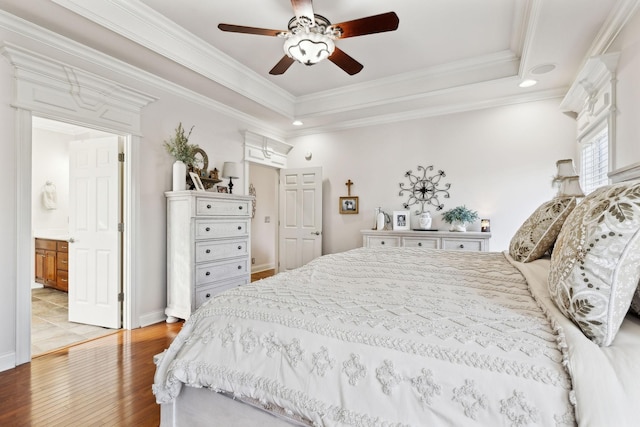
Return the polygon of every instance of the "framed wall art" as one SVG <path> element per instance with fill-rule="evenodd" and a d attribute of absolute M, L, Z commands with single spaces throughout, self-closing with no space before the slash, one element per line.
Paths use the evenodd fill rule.
<path fill-rule="evenodd" d="M 393 220 L 392 224 L 393 226 L 393 230 L 410 230 L 410 210 L 404 210 L 402 211 L 393 211 Z"/>
<path fill-rule="evenodd" d="M 339 198 L 339 210 L 340 214 L 358 214 L 359 210 L 358 197 L 356 196 L 345 196 Z"/>

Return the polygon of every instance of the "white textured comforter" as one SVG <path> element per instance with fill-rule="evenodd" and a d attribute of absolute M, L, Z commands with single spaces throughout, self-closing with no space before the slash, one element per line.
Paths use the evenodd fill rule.
<path fill-rule="evenodd" d="M 288 413 L 319 426 L 445 426 L 526 426 L 568 426 L 575 425 L 572 384 L 562 348 L 566 348 L 555 320 L 550 320 L 531 293 L 523 276 L 502 253 L 488 253 L 399 248 L 362 249 L 322 257 L 299 269 L 226 292 L 209 301 L 193 314 L 158 364 L 153 390 L 159 403 L 171 402 L 179 393 L 183 384 L 226 392 L 285 409 Z"/>

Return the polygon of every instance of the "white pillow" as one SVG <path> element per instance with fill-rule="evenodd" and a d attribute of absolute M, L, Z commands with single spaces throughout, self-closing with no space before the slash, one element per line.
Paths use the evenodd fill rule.
<path fill-rule="evenodd" d="M 607 346 L 611 344 L 629 308 L 640 279 L 640 181 L 603 186 L 587 196 L 568 217 L 558 237 L 551 259 L 549 278 L 549 290 L 552 298 L 561 311 L 581 328 L 585 335 L 600 346 Z"/>
<path fill-rule="evenodd" d="M 576 206 L 576 199 L 572 197 L 558 197 L 544 203 L 535 210 L 531 215 L 521 226 L 511 240 L 509 248 L 509 254 L 517 261 L 526 263 L 540 258 L 553 246 L 565 220 L 569 214 Z"/>

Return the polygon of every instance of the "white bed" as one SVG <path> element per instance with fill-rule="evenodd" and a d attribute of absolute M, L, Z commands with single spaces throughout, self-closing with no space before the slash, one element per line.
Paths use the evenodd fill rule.
<path fill-rule="evenodd" d="M 301 268 L 229 291 L 203 305 L 185 324 L 180 334 L 159 358 L 153 389 L 161 409 L 161 426 L 222 425 L 226 426 L 273 425 L 361 426 L 450 425 L 630 426 L 637 422 L 636 405 L 640 400 L 640 319 L 629 313 L 611 347 L 598 347 L 555 307 L 546 288 L 550 261 L 547 257 L 528 263 L 515 262 L 507 253 L 464 252 L 405 248 L 361 248 L 343 253 L 324 256 Z"/>

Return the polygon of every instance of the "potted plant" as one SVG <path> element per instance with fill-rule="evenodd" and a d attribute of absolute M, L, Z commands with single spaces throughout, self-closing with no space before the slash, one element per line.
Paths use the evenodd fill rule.
<path fill-rule="evenodd" d="M 193 129 L 193 125 L 187 135 L 184 129 L 181 122 L 178 126 L 175 130 L 175 134 L 169 140 L 163 143 L 168 153 L 174 157 L 175 161 L 173 167 L 173 191 L 180 191 L 186 189 L 186 183 L 187 167 L 191 165 L 195 162 L 195 151 L 199 146 L 187 143 Z"/>
<path fill-rule="evenodd" d="M 469 209 L 464 205 L 453 208 L 447 211 L 442 214 L 444 222 L 451 224 L 450 231 L 466 231 L 466 224 L 475 222 L 479 217 L 477 212 Z"/>

